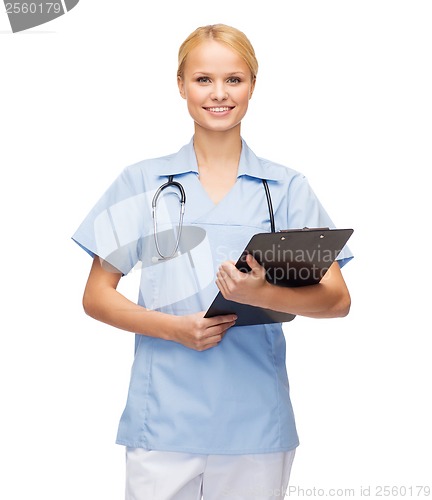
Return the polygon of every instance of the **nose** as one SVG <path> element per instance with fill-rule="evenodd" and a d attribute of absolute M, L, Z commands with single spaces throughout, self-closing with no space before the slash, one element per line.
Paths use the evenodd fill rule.
<path fill-rule="evenodd" d="M 213 89 L 213 91 L 210 96 L 212 100 L 216 101 L 220 101 L 227 100 L 228 98 L 228 93 L 226 89 L 224 84 L 217 84 Z"/>

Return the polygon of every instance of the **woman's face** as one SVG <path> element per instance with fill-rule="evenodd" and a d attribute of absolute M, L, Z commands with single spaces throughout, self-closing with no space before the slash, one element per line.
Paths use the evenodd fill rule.
<path fill-rule="evenodd" d="M 217 131 L 224 131 L 229 130 L 239 125 L 248 108 L 248 103 L 253 91 L 255 82 L 251 79 L 251 72 L 244 60 L 233 50 L 225 45 L 210 39 L 196 47 L 188 54 L 184 68 L 183 77 L 178 78 L 179 89 L 183 98 L 187 100 L 188 110 L 196 125 L 208 130 Z"/>

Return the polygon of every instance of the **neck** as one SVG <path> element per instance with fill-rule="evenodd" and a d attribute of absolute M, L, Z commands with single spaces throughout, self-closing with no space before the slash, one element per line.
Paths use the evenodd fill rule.
<path fill-rule="evenodd" d="M 224 166 L 233 166 L 237 169 L 242 147 L 240 133 L 240 124 L 231 130 L 220 132 L 207 130 L 195 125 L 194 143 L 194 147 L 199 167 L 210 167 L 214 165 L 218 165 L 219 169 Z"/>

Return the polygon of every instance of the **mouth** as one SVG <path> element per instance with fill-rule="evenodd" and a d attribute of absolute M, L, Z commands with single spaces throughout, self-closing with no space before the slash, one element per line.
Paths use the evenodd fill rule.
<path fill-rule="evenodd" d="M 226 106 L 221 107 L 221 106 L 217 107 L 204 107 L 204 109 L 212 113 L 225 113 L 230 111 L 235 108 L 233 107 L 235 106 L 230 107 Z"/>

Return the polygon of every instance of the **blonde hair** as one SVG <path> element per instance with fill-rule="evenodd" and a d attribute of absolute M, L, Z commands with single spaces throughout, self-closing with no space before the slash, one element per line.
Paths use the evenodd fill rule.
<path fill-rule="evenodd" d="M 245 61 L 251 72 L 253 82 L 255 80 L 258 70 L 258 64 L 253 47 L 251 43 L 244 33 L 237 29 L 223 24 L 216 24 L 200 27 L 190 34 L 182 44 L 179 49 L 178 56 L 178 65 L 177 76 L 183 79 L 184 68 L 188 54 L 196 47 L 205 41 L 212 40 L 225 44 L 239 54 L 241 58 Z"/>

